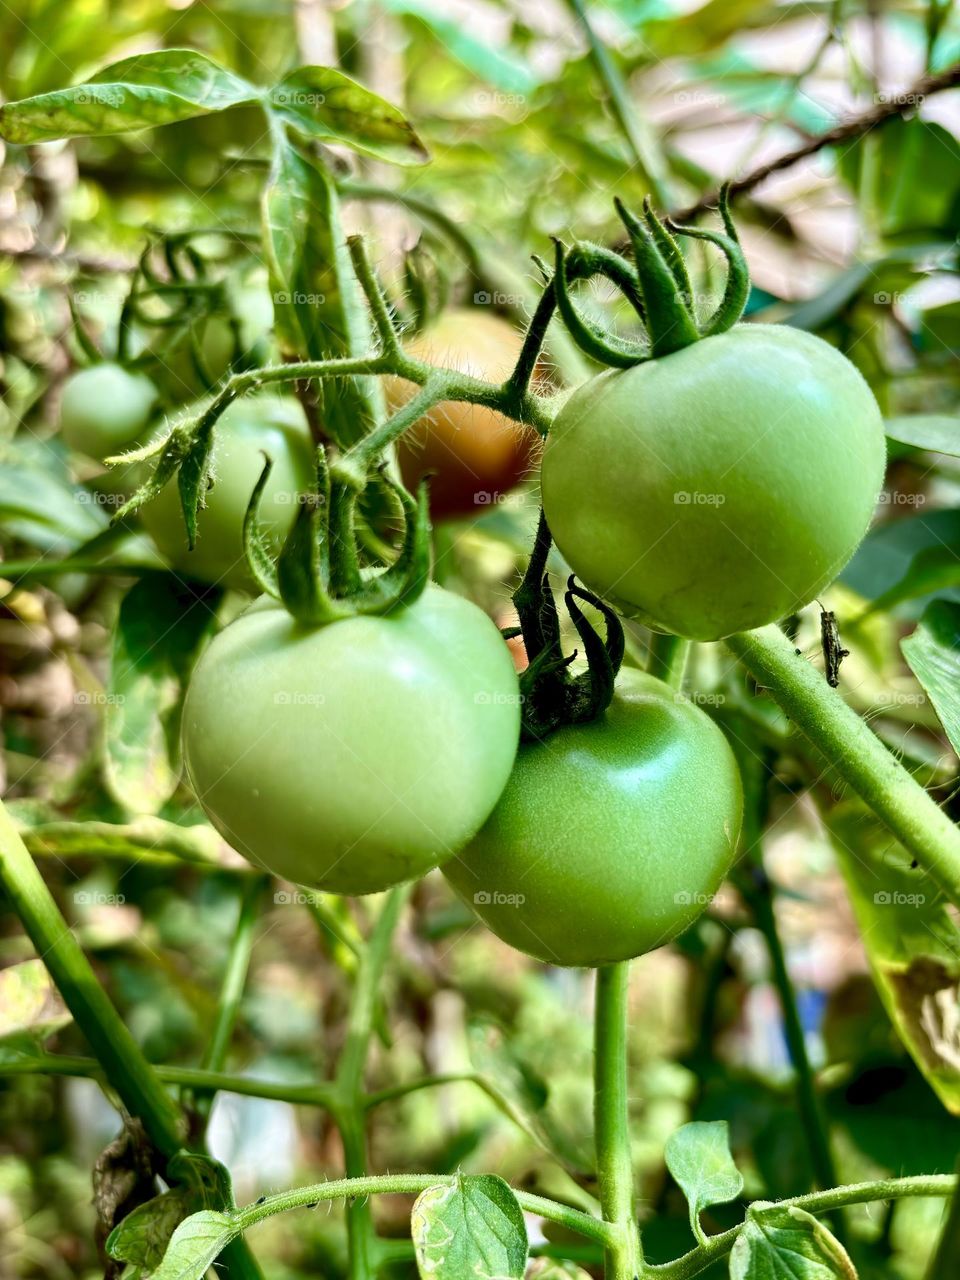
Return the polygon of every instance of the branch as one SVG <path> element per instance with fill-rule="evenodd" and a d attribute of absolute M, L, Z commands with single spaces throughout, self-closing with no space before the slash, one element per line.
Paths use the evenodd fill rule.
<path fill-rule="evenodd" d="M 925 98 L 956 86 L 960 81 L 960 60 L 940 72 L 924 77 L 905 93 L 882 95 L 872 108 L 844 122 L 730 183 L 729 190 L 731 197 L 753 190 L 774 173 L 784 170 L 826 147 L 839 145 L 862 136 L 918 107 Z M 702 196 L 695 204 L 671 216 L 676 220 L 687 221 L 715 205 L 719 199 L 719 189 Z"/>

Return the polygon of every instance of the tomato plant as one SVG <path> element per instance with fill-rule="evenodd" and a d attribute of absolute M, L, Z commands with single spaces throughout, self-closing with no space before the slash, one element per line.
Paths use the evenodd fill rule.
<path fill-rule="evenodd" d="M 482 824 L 500 795 L 512 766 L 519 732 L 519 699 L 513 663 L 493 624 L 474 605 L 433 586 L 411 607 L 383 617 L 360 617 L 305 629 L 281 605 L 260 601 L 221 634 L 205 652 L 191 682 L 184 711 L 184 749 L 190 777 L 207 814 L 231 845 L 256 863 L 292 881 L 341 893 L 373 893 L 420 875 L 454 855 Z"/>
<path fill-rule="evenodd" d="M 174 568 L 195 579 L 247 589 L 253 585 L 243 552 L 242 521 L 267 455 L 274 463 L 261 504 L 261 516 L 269 544 L 276 550 L 295 520 L 299 495 L 309 487 L 313 474 L 312 451 L 305 417 L 297 401 L 288 397 L 264 396 L 238 402 L 225 412 L 212 452 L 212 483 L 199 516 L 196 546 L 189 548 L 176 484 L 171 482 L 142 511 L 143 522 L 158 547 Z"/>
<path fill-rule="evenodd" d="M 477 837 L 444 867 L 445 876 L 491 930 L 510 944 L 551 964 L 596 966 L 634 958 L 669 941 L 701 914 L 730 870 L 739 835 L 742 800 L 738 767 L 724 736 L 706 714 L 662 682 L 637 671 L 622 672 L 613 700 L 602 719 L 560 729 L 543 742 L 524 743 L 505 793 Z"/>
<path fill-rule="evenodd" d="M 532 469 L 540 447 L 536 433 L 491 408 L 460 401 L 446 401 L 433 406 L 398 442 L 399 463 L 405 480 L 412 487 L 426 474 L 430 479 L 431 510 L 439 518 L 481 513 L 487 505 L 499 503 Z M 502 318 L 478 308 L 449 310 L 408 344 L 410 354 L 492 382 L 504 380 L 515 365 L 520 350 L 522 334 Z M 396 410 L 408 400 L 414 388 L 399 380 L 390 380 L 387 390 L 390 406 Z"/>
<path fill-rule="evenodd" d="M 230 1280 L 464 1280 L 687 1280 L 728 1270 L 732 1280 L 955 1280 L 960 1262 L 960 1071 L 956 1049 L 960 890 L 960 483 L 955 359 L 960 146 L 944 92 L 960 83 L 956 5 L 870 6 L 866 35 L 859 6 L 721 5 L 522 6 L 463 0 L 452 17 L 436 5 L 233 5 L 228 25 L 208 5 L 24 0 L 0 14 L 3 260 L 0 276 L 0 902 L 0 1270 L 5 1276 L 201 1280 L 215 1268 Z M 912 86 L 894 73 L 901 55 L 923 70 Z M 363 82 L 403 94 L 408 114 Z"/>
<path fill-rule="evenodd" d="M 60 428 L 65 442 L 73 449 L 98 461 L 126 450 L 142 438 L 151 420 L 158 401 L 157 389 L 147 376 L 126 369 L 115 363 L 106 361 L 75 372 L 68 378 L 62 390 L 60 408 Z"/>

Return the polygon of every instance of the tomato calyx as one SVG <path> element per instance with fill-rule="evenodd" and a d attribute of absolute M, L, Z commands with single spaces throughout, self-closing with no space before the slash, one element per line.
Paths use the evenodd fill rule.
<path fill-rule="evenodd" d="M 266 453 L 263 470 L 251 496 L 243 526 L 243 544 L 251 574 L 264 593 L 280 601 L 297 620 L 312 627 L 359 614 L 382 615 L 413 603 L 422 593 L 430 578 L 430 526 L 426 485 L 421 485 L 415 498 L 381 468 L 380 479 L 397 500 L 405 519 L 402 543 L 393 562 L 377 570 L 361 569 L 356 526 L 356 509 L 360 494 L 355 486 L 331 474 L 323 445 L 316 449 L 316 477 L 313 491 L 298 496 L 298 513 L 275 563 L 257 514 L 273 463 Z"/>
<path fill-rule="evenodd" d="M 749 272 L 730 211 L 728 187 L 723 187 L 718 205 L 724 231 L 702 229 L 659 219 L 646 198 L 640 218 L 633 214 L 617 198 L 615 205 L 629 237 L 635 263 L 607 249 L 578 241 L 569 251 L 557 240 L 553 286 L 556 304 L 575 342 L 590 356 L 612 367 L 625 368 L 670 354 L 705 337 L 725 332 L 741 318 L 750 290 Z M 600 274 L 618 286 L 637 313 L 645 331 L 645 342 L 633 342 L 603 331 L 579 312 L 570 291 L 571 284 Z M 712 244 L 723 252 L 729 266 L 723 295 L 711 316 L 702 322 L 697 319 L 692 285 L 677 236 L 689 236 Z"/>
<path fill-rule="evenodd" d="M 525 741 L 539 740 L 565 725 L 580 724 L 596 719 L 608 708 L 613 696 L 616 677 L 623 659 L 625 643 L 622 624 L 614 611 L 592 593 L 577 585 L 571 574 L 564 596 L 565 606 L 582 643 L 587 669 L 573 675 L 570 668 L 578 653 L 563 655 L 559 613 L 545 568 L 552 540 L 546 520 L 541 510 L 534 547 L 524 577 L 512 598 L 519 617 L 519 627 L 503 629 L 506 639 L 522 636 L 529 664 L 519 677 L 522 697 L 521 736 Z M 585 602 L 601 614 L 606 632 L 602 638 L 576 602 Z"/>

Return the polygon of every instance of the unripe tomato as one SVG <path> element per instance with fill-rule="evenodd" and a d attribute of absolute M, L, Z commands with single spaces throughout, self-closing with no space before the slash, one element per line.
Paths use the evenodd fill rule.
<path fill-rule="evenodd" d="M 597 966 L 636 957 L 673 939 L 702 913 L 733 862 L 742 817 L 742 789 L 735 757 L 722 732 L 703 711 L 654 677 L 634 671 L 622 671 L 610 709 L 594 722 L 561 728 L 544 741 L 522 744 L 510 780 L 491 817 L 466 849 L 442 868 L 453 887 L 496 935 L 515 948 L 554 965 Z"/>
<path fill-rule="evenodd" d="M 398 443 L 398 460 L 405 483 L 412 489 L 426 473 L 433 473 L 430 482 L 431 512 L 439 518 L 481 513 L 485 507 L 502 499 L 530 470 L 539 452 L 539 435 L 494 410 L 464 402 L 440 402 L 404 435 Z M 522 335 L 501 317 L 476 309 L 455 309 L 444 313 L 433 325 L 406 345 L 409 352 L 417 358 L 493 382 L 503 381 L 514 368 L 522 343 Z M 386 379 L 386 394 L 391 413 L 403 406 L 418 389 L 412 384 L 397 378 Z"/>
<path fill-rule="evenodd" d="M 64 384 L 60 409 L 61 433 L 69 447 L 98 461 L 131 447 L 145 431 L 157 402 L 158 394 L 155 385 L 144 375 L 129 371 L 114 362 L 103 362 L 81 370 L 71 375 Z"/>
<path fill-rule="evenodd" d="M 630 369 L 606 372 L 574 391 L 552 426 L 541 467 L 544 511 L 559 549 L 586 586 L 654 627 L 698 640 L 712 640 L 782 618 L 815 598 L 852 557 L 868 526 L 884 474 L 885 442 L 880 412 L 866 381 L 843 355 L 807 332 L 779 326 L 744 325 Z"/>
<path fill-rule="evenodd" d="M 157 498 L 142 508 L 142 520 L 157 546 L 174 568 L 195 579 L 249 590 L 253 586 L 243 553 L 242 526 L 251 495 L 263 468 L 265 453 L 274 463 L 259 509 L 260 520 L 273 551 L 278 551 L 296 516 L 298 495 L 310 489 L 314 477 L 313 453 L 308 426 L 300 403 L 292 398 L 263 395 L 243 398 L 232 403 L 216 423 L 212 453 L 213 486 L 205 494 L 206 506 L 199 511 L 196 546 L 189 550 L 176 480 L 170 480 Z"/>
<path fill-rule="evenodd" d="M 256 864 L 295 882 L 349 895 L 375 892 L 418 876 L 452 856 L 473 836 L 495 805 L 511 771 L 519 735 L 519 686 L 509 653 L 496 627 L 474 604 L 431 585 L 414 604 L 383 617 L 359 616 L 312 629 L 297 623 L 283 607 L 263 597 L 213 641 L 197 664 L 188 690 L 183 715 L 184 757 L 192 784 L 210 820 L 236 850 Z"/>

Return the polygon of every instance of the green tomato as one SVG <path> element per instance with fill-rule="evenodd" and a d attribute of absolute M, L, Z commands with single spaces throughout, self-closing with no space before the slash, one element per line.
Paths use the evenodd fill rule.
<path fill-rule="evenodd" d="M 885 439 L 880 411 L 864 379 L 844 356 L 813 335 L 784 326 L 745 325 L 627 370 L 607 371 L 574 392 L 558 415 L 547 440 L 542 466 L 542 503 L 556 543 L 578 576 L 592 589 L 655 628 L 699 640 L 712 640 L 782 618 L 809 602 L 834 579 L 857 548 L 869 524 L 885 471 Z"/>
<path fill-rule="evenodd" d="M 213 641 L 198 663 L 188 689 L 183 716 L 184 757 L 191 782 L 210 820 L 232 846 L 252 862 L 297 883 L 348 894 L 376 892 L 420 875 L 451 857 L 474 835 L 495 805 L 510 774 L 519 738 L 520 696 L 511 656 L 496 627 L 474 604 L 431 585 L 414 604 L 383 617 L 359 616 L 316 628 L 303 627 L 274 601 L 262 597 Z"/>
<path fill-rule="evenodd" d="M 157 402 L 158 394 L 153 383 L 144 375 L 129 371 L 114 362 L 104 362 L 76 372 L 67 379 L 63 389 L 60 412 L 62 436 L 69 447 L 98 461 L 129 448 L 145 432 Z"/>
<path fill-rule="evenodd" d="M 196 544 L 192 552 L 188 546 L 177 483 L 173 479 L 141 512 L 143 523 L 172 567 L 194 579 L 245 589 L 253 586 L 243 553 L 242 526 L 249 501 L 264 464 L 264 453 L 274 464 L 259 507 L 260 520 L 272 551 L 278 552 L 297 512 L 297 496 L 312 487 L 314 472 L 312 443 L 303 410 L 295 399 L 263 395 L 240 399 L 229 406 L 215 426 L 211 461 L 214 483 L 205 496 L 205 505 L 199 512 Z"/>
<path fill-rule="evenodd" d="M 618 679 L 614 699 L 605 715 L 589 723 L 561 728 L 544 741 L 521 745 L 511 778 L 491 817 L 471 844 L 443 868 L 454 889 L 498 937 L 518 949 L 554 965 L 597 966 L 636 957 L 673 939 L 702 913 L 733 862 L 742 817 L 742 789 L 735 757 L 722 732 L 704 712 L 661 681 L 643 673 L 624 670 Z"/>

